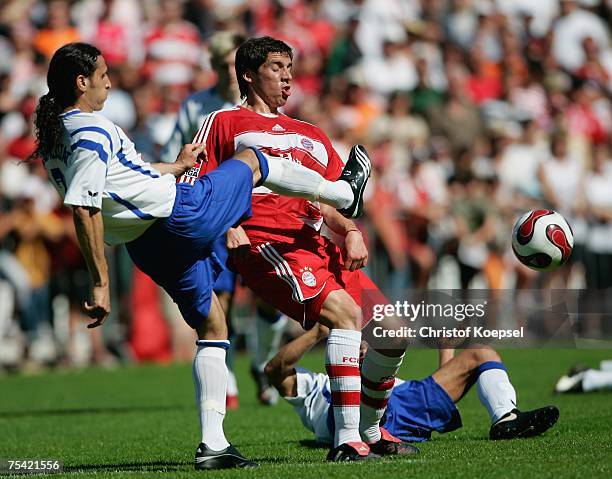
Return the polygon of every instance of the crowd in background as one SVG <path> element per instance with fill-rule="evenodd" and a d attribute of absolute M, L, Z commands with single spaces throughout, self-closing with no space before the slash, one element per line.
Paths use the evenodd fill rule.
<path fill-rule="evenodd" d="M 134 273 L 123 249 L 108 250 L 113 274 L 113 317 L 103 333 L 88 334 L 78 305 L 88 292 L 87 273 L 77 245 L 70 212 L 61 207 L 40 163 L 23 162 L 34 149 L 32 119 L 38 97 L 46 92 L 46 65 L 56 49 L 69 41 L 87 41 L 99 47 L 106 59 L 113 87 L 102 113 L 123 128 L 147 161 L 155 161 L 172 130 L 181 101 L 188 94 L 215 84 L 206 43 L 215 32 L 228 29 L 250 36 L 270 35 L 284 40 L 294 48 L 293 93 L 284 112 L 323 128 L 344 159 L 353 143 L 365 144 L 375 166 L 367 197 L 367 215 L 360 223 L 371 249 L 369 273 L 390 297 L 399 297 L 405 288 L 491 288 L 572 287 L 596 289 L 612 288 L 612 0 L 7 0 L 0 2 L 0 366 L 23 360 L 111 363 L 134 354 L 127 345 L 142 330 L 133 326 L 141 305 L 166 299 L 142 285 L 143 277 Z M 539 207 L 553 208 L 568 218 L 577 243 L 569 266 L 553 274 L 540 275 L 521 266 L 510 253 L 510 230 L 518 214 Z"/>

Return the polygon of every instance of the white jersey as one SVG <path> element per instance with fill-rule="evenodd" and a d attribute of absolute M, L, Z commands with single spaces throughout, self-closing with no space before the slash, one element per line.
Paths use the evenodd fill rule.
<path fill-rule="evenodd" d="M 299 416 L 303 425 L 309 430 L 315 434 L 315 438 L 318 442 L 327 443 L 332 443 L 335 429 L 333 414 L 333 410 L 331 407 L 331 394 L 329 377 L 325 374 L 320 373 L 316 373 L 304 368 L 296 367 L 297 394 L 296 397 L 285 397 L 284 399 L 292 405 L 295 411 Z M 404 382 L 404 381 L 396 377 L 394 387 L 398 386 Z"/>
<path fill-rule="evenodd" d="M 297 389 L 297 396 L 283 398 L 291 404 L 306 428 L 314 433 L 317 441 L 327 443 L 333 442 L 334 427 L 333 412 L 330 407 L 331 403 L 331 397 L 329 377 L 321 373 L 316 373 L 300 367 L 296 367 Z"/>
<path fill-rule="evenodd" d="M 168 217 L 172 213 L 176 192 L 175 176 L 169 174 L 163 175 L 141 159 L 132 142 L 123 131 L 104 116 L 75 109 L 60 115 L 65 127 L 63 144 L 52 157 L 44 158 L 44 164 L 50 178 L 66 205 L 100 208 L 103 214 L 105 242 L 109 244 L 125 243 L 136 239 L 158 218 Z"/>

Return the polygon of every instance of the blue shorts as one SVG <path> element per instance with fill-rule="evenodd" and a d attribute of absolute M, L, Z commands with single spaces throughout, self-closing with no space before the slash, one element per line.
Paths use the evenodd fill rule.
<path fill-rule="evenodd" d="M 215 292 L 223 292 L 234 293 L 237 274 L 227 268 L 228 252 L 226 244 L 226 236 L 221 236 L 213 243 L 213 251 L 224 267 L 224 270 L 218 276 L 213 288 Z"/>
<path fill-rule="evenodd" d="M 215 241 L 236 223 L 251 216 L 252 184 L 252 170 L 244 163 L 237 160 L 227 160 L 216 169 L 200 178 L 192 185 L 184 183 L 177 184 L 176 197 L 171 215 L 167 218 L 158 219 L 143 235 L 126 245 L 134 264 L 166 290 L 177 304 L 186 322 L 193 328 L 197 328 L 209 316 L 214 282 L 224 268 L 213 249 Z"/>
<path fill-rule="evenodd" d="M 454 403 L 443 388 L 436 383 L 432 376 L 430 376 L 421 381 L 407 381 L 394 388 L 388 403 L 383 426 L 394 436 L 404 441 L 415 442 L 422 442 L 430 439 L 432 431 L 442 433 L 449 432 L 462 427 L 461 417 Z"/>

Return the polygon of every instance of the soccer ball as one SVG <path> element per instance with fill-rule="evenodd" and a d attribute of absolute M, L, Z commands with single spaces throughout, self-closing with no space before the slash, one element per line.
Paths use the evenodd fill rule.
<path fill-rule="evenodd" d="M 530 268 L 539 271 L 552 271 L 565 263 L 571 255 L 574 243 L 574 239 L 572 229 L 562 215 L 552 210 L 540 209 L 527 212 L 518 219 L 514 226 L 512 234 L 512 248 L 519 261 Z"/>

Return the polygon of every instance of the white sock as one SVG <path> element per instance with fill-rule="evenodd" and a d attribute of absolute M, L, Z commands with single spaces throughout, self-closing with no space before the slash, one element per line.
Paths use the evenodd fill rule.
<path fill-rule="evenodd" d="M 255 365 L 261 373 L 264 370 L 266 363 L 278 352 L 285 327 L 287 323 L 287 317 L 281 314 L 276 321 L 272 322 L 263 318 L 258 314 L 256 317 L 256 338 Z"/>
<path fill-rule="evenodd" d="M 487 369 L 480 373 L 477 380 L 477 390 L 480 401 L 487 410 L 493 424 L 502 417 L 502 416 L 516 408 L 516 393 L 505 370 L 497 367 L 491 369 Z"/>
<path fill-rule="evenodd" d="M 361 338 L 361 331 L 334 329 L 329 334 L 326 349 L 326 369 L 329 376 L 335 425 L 334 448 L 343 443 L 356 442 L 362 442 L 359 433 L 359 411 L 361 382 L 359 368 L 359 353 Z"/>
<path fill-rule="evenodd" d="M 234 373 L 230 370 L 228 368 L 227 387 L 227 395 L 230 396 L 238 396 L 238 389 L 236 377 Z"/>
<path fill-rule="evenodd" d="M 602 371 L 591 369 L 584 372 L 582 383 L 583 390 L 586 392 L 599 390 L 612 389 L 612 371 Z"/>
<path fill-rule="evenodd" d="M 360 410 L 360 433 L 365 442 L 371 444 L 380 440 L 381 436 L 379 423 L 384 414 L 395 380 L 395 376 L 402 362 L 404 355 L 397 357 L 391 357 L 383 355 L 372 348 L 369 348 L 364 358 L 361 369 L 362 392 Z"/>
<path fill-rule="evenodd" d="M 196 402 L 199 408 L 202 437 L 201 441 L 213 450 L 222 450 L 230 445 L 225 437 L 223 429 L 223 422 L 226 411 L 226 396 L 228 371 L 225 362 L 226 350 L 229 346 L 229 341 L 220 341 L 198 340 L 196 343 L 198 348 L 193 365 L 193 376 L 196 393 Z"/>
<path fill-rule="evenodd" d="M 316 172 L 295 162 L 277 157 L 266 155 L 269 170 L 267 178 L 263 181 L 263 185 L 275 192 L 289 196 L 303 198 L 313 201 L 320 201 L 336 208 L 348 208 L 353 202 L 354 196 L 349 184 L 344 181 L 330 182 Z"/>
<path fill-rule="evenodd" d="M 600 363 L 600 369 L 603 371 L 612 371 L 612 360 L 602 360 Z"/>

